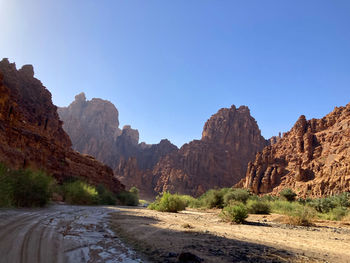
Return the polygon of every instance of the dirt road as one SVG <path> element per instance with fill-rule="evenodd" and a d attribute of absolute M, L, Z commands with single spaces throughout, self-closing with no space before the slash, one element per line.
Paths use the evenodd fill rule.
<path fill-rule="evenodd" d="M 52 263 L 79 262 L 124 262 L 131 263 L 142 261 L 137 259 L 135 253 L 123 244 L 108 227 L 108 221 L 111 211 L 116 212 L 115 207 L 113 210 L 106 207 L 89 207 L 56 205 L 43 209 L 32 209 L 0 210 L 0 262 L 7 263 L 33 263 L 48 262 Z"/>

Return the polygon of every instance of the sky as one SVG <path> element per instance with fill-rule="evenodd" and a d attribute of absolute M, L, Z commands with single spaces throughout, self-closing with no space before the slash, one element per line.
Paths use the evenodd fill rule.
<path fill-rule="evenodd" d="M 88 99 L 96 97 L 111 101 L 119 110 L 120 126 L 128 124 L 140 131 L 140 140 L 149 143 L 157 143 L 165 137 L 178 146 L 195 139 L 200 139 L 205 121 L 223 107 L 247 105 L 260 128 L 263 136 L 267 138 L 289 130 L 302 113 L 309 119 L 322 117 L 333 110 L 335 106 L 343 106 L 350 102 L 350 0 L 340 0 L 284 0 L 179 0 L 175 1 L 153 0 L 0 0 L 0 58 L 7 58 L 19 68 L 25 64 L 33 64 L 36 78 L 40 79 L 51 93 L 54 104 L 58 106 L 68 106 L 77 94 L 84 91 Z"/>

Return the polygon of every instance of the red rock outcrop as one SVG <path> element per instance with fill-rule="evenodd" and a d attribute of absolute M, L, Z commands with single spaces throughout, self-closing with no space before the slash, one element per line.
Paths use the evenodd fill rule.
<path fill-rule="evenodd" d="M 84 156 L 72 150 L 71 146 L 71 142 L 68 136 L 62 128 L 62 123 L 59 119 L 56 106 L 52 105 L 51 94 L 38 79 L 34 78 L 34 71 L 32 65 L 25 65 L 18 71 L 14 63 L 9 63 L 8 59 L 3 59 L 0 63 L 0 162 L 3 162 L 13 168 L 24 168 L 41 169 L 51 174 L 60 182 L 70 177 L 81 177 L 86 178 L 89 183 L 96 184 L 102 183 L 115 192 L 121 191 L 124 187 L 114 176 L 112 169 L 102 164 L 90 156 Z"/>
<path fill-rule="evenodd" d="M 195 140 L 183 146 L 177 151 L 171 153 L 160 159 L 153 169 L 141 170 L 137 167 L 137 160 L 131 159 L 121 164 L 115 174 L 120 178 L 134 178 L 139 181 L 138 183 L 143 185 L 143 190 L 150 196 L 164 191 L 177 192 L 197 196 L 214 187 L 228 187 L 237 182 L 245 176 L 246 168 L 247 163 L 254 158 L 255 154 L 267 144 L 266 140 L 262 137 L 256 121 L 251 116 L 248 107 L 242 106 L 238 109 L 234 106 L 230 108 L 221 109 L 207 121 L 204 127 L 201 140 Z"/>
<path fill-rule="evenodd" d="M 345 107 L 336 107 L 333 112 L 321 119 L 312 119 L 307 121 L 305 116 L 301 116 L 290 131 L 284 134 L 275 144 L 266 147 L 256 155 L 255 161 L 249 163 L 246 176 L 238 185 L 248 188 L 258 194 L 268 193 L 277 194 L 284 188 L 291 188 L 296 191 L 299 196 L 312 196 L 316 197 L 334 194 L 345 191 L 350 191 L 350 103 Z"/>

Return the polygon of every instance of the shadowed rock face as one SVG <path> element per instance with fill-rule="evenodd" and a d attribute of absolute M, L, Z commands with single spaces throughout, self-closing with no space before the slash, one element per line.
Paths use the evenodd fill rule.
<path fill-rule="evenodd" d="M 221 109 L 207 121 L 204 127 L 201 140 L 195 140 L 181 147 L 178 151 L 174 151 L 160 159 L 153 169 L 142 170 L 138 167 L 136 158 L 132 158 L 125 162 L 121 162 L 116 172 L 118 178 L 134 178 L 138 180 L 138 184 L 142 186 L 141 190 L 151 196 L 164 191 L 176 192 L 198 196 L 207 190 L 216 187 L 230 187 L 244 177 L 246 170 L 247 163 L 254 158 L 255 154 L 267 144 L 266 140 L 261 136 L 260 131 L 256 122 L 250 115 L 249 109 L 244 106 L 237 108 L 233 106 L 228 109 Z"/>
<path fill-rule="evenodd" d="M 266 140 L 262 137 L 256 121 L 251 116 L 248 107 L 242 106 L 237 108 L 233 105 L 230 109 L 226 108 L 220 110 L 215 114 L 205 123 L 201 140 L 195 140 L 183 146 L 176 154 L 170 155 L 160 161 L 152 172 L 159 178 L 155 187 L 156 192 L 168 191 L 189 194 L 197 196 L 214 187 L 230 187 L 244 177 L 247 163 L 254 158 L 255 154 L 267 144 Z"/>
<path fill-rule="evenodd" d="M 62 128 L 62 123 L 59 119 L 56 106 L 52 105 L 51 94 L 38 79 L 34 78 L 34 71 L 32 65 L 25 65 L 18 71 L 14 63 L 9 63 L 8 59 L 3 59 L 0 63 L 0 162 L 3 162 L 13 168 L 23 168 L 42 169 L 53 175 L 57 180 L 62 182 L 65 178 L 78 176 L 84 177 L 91 183 L 96 184 L 101 183 L 106 185 L 110 189 L 116 193 L 125 187 L 115 178 L 111 169 L 97 161 L 93 158 L 84 156 L 72 150 L 71 146 L 71 142 L 68 136 Z"/>
<path fill-rule="evenodd" d="M 268 193 L 277 194 L 284 188 L 291 188 L 297 192 L 299 196 L 321 196 L 328 195 L 350 190 L 350 103 L 345 107 L 336 107 L 333 111 L 321 119 L 312 119 L 307 121 L 305 116 L 301 116 L 290 131 L 284 134 L 275 144 L 266 147 L 256 155 L 255 161 L 249 162 L 246 177 L 237 185 L 247 187 L 255 193 Z"/>
<path fill-rule="evenodd" d="M 132 129 L 130 125 L 125 125 L 121 131 L 119 128 L 118 111 L 114 105 L 110 102 L 105 100 L 95 98 L 87 102 L 84 92 L 75 97 L 75 101 L 71 103 L 68 107 L 59 108 L 58 112 L 62 121 L 64 122 L 63 127 L 70 137 L 72 141 L 74 149 L 82 153 L 91 155 L 110 166 L 118 172 L 120 165 L 130 159 L 130 163 L 134 162 L 137 168 L 143 170 L 152 169 L 162 156 L 177 150 L 178 148 L 167 140 L 162 140 L 159 144 L 149 145 L 143 143 L 139 143 L 139 133 L 137 129 Z M 119 175 L 120 180 L 129 188 L 134 185 L 141 189 L 144 186 L 139 184 L 139 179 L 134 174 L 130 176 Z"/>
<path fill-rule="evenodd" d="M 118 127 L 119 125 L 118 112 L 114 105 L 111 102 L 95 98 L 90 101 L 87 101 L 84 92 L 75 97 L 75 101 L 71 103 L 68 107 L 58 108 L 58 112 L 60 119 L 64 121 L 63 128 L 68 134 L 72 141 L 73 147 L 75 150 L 81 153 L 88 154 L 107 164 L 111 165 L 115 154 L 114 149 L 115 139 L 123 133 Z"/>

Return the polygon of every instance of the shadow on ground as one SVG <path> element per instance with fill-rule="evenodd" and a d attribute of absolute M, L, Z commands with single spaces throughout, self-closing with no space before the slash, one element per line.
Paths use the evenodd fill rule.
<path fill-rule="evenodd" d="M 318 261 L 309 259 L 300 255 L 296 255 L 289 251 L 278 249 L 268 246 L 224 237 L 205 232 L 198 232 L 192 229 L 185 229 L 181 231 L 161 227 L 163 222 L 152 217 L 148 217 L 132 211 L 120 211 L 112 215 L 111 224 L 113 228 L 122 239 L 136 250 L 147 256 L 150 262 L 162 262 L 166 263 L 179 262 L 197 262 L 195 261 L 179 261 L 178 256 L 182 253 L 189 252 L 199 257 L 205 261 L 202 262 L 213 262 L 217 263 L 222 262 L 320 262 Z M 160 223 L 160 227 L 155 225 Z"/>

